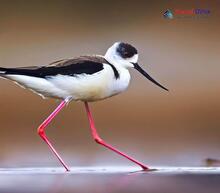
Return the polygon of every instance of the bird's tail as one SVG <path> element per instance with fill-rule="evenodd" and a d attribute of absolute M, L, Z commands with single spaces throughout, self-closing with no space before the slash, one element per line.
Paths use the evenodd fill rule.
<path fill-rule="evenodd" d="M 23 69 L 21 68 L 8 68 L 0 67 L 0 76 L 8 75 L 13 74 L 17 75 L 21 74 L 22 71 L 23 73 Z"/>
<path fill-rule="evenodd" d="M 0 76 L 6 74 L 6 73 L 8 70 L 9 69 L 5 68 L 0 67 Z"/>

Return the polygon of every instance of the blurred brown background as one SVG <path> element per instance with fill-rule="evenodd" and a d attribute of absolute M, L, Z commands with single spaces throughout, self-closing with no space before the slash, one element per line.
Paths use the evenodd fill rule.
<path fill-rule="evenodd" d="M 101 136 L 108 142 L 144 162 L 153 165 L 202 165 L 205 158 L 209 157 L 220 158 L 220 77 L 219 52 L 220 48 L 219 39 L 220 30 L 219 23 L 220 13 L 219 9 L 220 1 L 112 1 L 24 1 L 0 1 L 0 66 L 9 67 L 47 64 L 56 60 L 91 53 L 104 54 L 108 47 L 116 41 L 124 41 L 135 45 L 139 51 L 139 63 L 157 80 L 170 89 L 169 93 L 155 86 L 135 71 L 131 71 L 133 80 L 127 92 L 107 100 L 91 104 L 97 127 Z M 0 85 L 0 167 L 27 166 L 55 166 L 59 164 L 46 145 L 38 136 L 36 130 L 38 126 L 59 103 L 55 100 L 43 100 L 38 96 L 13 84 L 1 78 Z M 47 129 L 47 134 L 68 164 L 74 166 L 97 165 L 126 165 L 130 163 L 117 155 L 95 144 L 92 140 L 83 104 L 73 102 L 61 112 Z M 211 10 L 211 14 L 204 18 L 193 17 L 168 19 L 163 19 L 163 12 L 167 9 L 191 9 L 194 8 L 202 8 Z"/>

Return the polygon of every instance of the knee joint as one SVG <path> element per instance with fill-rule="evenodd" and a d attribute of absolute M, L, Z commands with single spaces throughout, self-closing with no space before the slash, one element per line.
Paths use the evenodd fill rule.
<path fill-rule="evenodd" d="M 100 137 L 96 137 L 95 140 L 96 143 L 101 144 L 103 143 L 103 141 Z"/>
<path fill-rule="evenodd" d="M 37 131 L 40 136 L 43 136 L 45 133 L 42 127 L 39 127 Z"/>

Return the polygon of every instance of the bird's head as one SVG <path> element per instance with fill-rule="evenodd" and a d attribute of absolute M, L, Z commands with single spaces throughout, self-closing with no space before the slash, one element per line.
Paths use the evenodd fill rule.
<path fill-rule="evenodd" d="M 142 68 L 140 66 L 138 63 L 138 52 L 136 48 L 131 45 L 127 43 L 121 42 L 116 42 L 108 49 L 105 55 L 105 59 L 111 63 L 116 66 L 119 66 L 125 68 L 133 68 L 140 72 L 140 73 L 155 84 L 163 89 L 168 91 L 169 90 L 156 81 Z"/>

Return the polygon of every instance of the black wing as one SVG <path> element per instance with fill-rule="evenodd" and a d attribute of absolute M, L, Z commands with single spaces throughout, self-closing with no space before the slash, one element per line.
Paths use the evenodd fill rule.
<path fill-rule="evenodd" d="M 55 62 L 52 63 L 46 66 L 39 67 L 9 68 L 0 68 L 0 70 L 4 71 L 4 74 L 9 74 L 24 75 L 43 78 L 50 77 L 50 76 L 63 75 L 75 76 L 81 74 L 90 74 L 90 75 L 100 71 L 103 69 L 103 65 L 106 61 L 102 57 L 84 56 L 85 57 L 73 58 L 75 59 L 62 60 Z"/>

